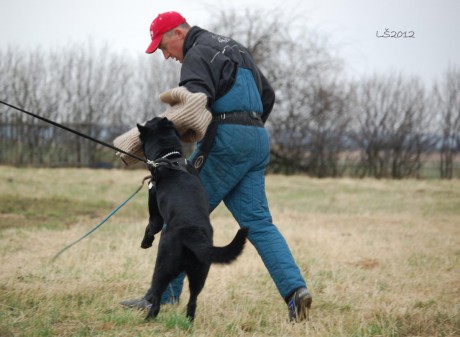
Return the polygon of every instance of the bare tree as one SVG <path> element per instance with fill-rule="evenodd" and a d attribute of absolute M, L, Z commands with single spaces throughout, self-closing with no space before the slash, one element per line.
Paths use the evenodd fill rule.
<path fill-rule="evenodd" d="M 288 32 L 298 19 L 284 20 L 288 13 L 283 13 L 278 9 L 265 10 L 258 8 L 247 8 L 240 10 L 233 9 L 225 10 L 219 7 L 212 8 L 213 15 L 210 25 L 210 30 L 217 33 L 234 38 L 248 48 L 257 64 L 266 71 L 270 70 L 273 61 L 277 60 L 279 51 L 285 41 L 290 41 Z"/>
<path fill-rule="evenodd" d="M 422 156 L 430 147 L 433 140 L 432 135 L 427 132 L 433 117 L 428 112 L 425 90 L 418 79 L 405 80 L 401 75 L 375 76 L 358 84 L 354 138 L 361 150 L 361 160 L 358 169 L 361 176 L 401 178 L 411 176 L 419 176 L 422 165 Z"/>
<path fill-rule="evenodd" d="M 130 102 L 131 108 L 125 112 L 123 123 L 129 126 L 135 126 L 135 123 L 146 121 L 162 113 L 168 107 L 159 101 L 159 94 L 166 90 L 177 86 L 179 81 L 180 67 L 175 61 L 170 60 L 166 61 L 161 59 L 163 57 L 160 52 L 153 55 L 144 55 L 138 58 L 136 66 L 133 68 L 134 74 L 134 80 L 131 84 L 133 87 L 131 91 Z"/>
<path fill-rule="evenodd" d="M 454 166 L 455 156 L 460 152 L 460 70 L 451 66 L 446 72 L 443 80 L 441 84 L 435 86 L 436 106 L 441 118 L 440 123 L 441 132 L 440 167 L 440 176 L 444 179 L 452 179 L 454 175 Z"/>

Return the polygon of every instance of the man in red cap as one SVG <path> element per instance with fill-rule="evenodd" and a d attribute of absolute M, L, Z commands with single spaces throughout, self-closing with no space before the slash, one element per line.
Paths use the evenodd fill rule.
<path fill-rule="evenodd" d="M 184 108 L 168 117 L 177 125 L 183 126 L 184 121 L 188 120 L 192 125 L 198 124 L 200 128 L 205 127 L 204 139 L 193 139 L 198 142 L 196 149 L 189 159 L 200 172 L 200 178 L 208 194 L 211 212 L 223 201 L 241 227 L 249 229 L 248 237 L 257 250 L 288 307 L 289 319 L 293 321 L 308 319 L 308 311 L 313 300 L 284 238 L 272 221 L 265 192 L 265 169 L 269 162 L 269 137 L 264 125 L 273 107 L 275 99 L 274 91 L 265 77 L 255 63 L 248 49 L 230 38 L 212 33 L 196 26 L 190 27 L 183 16 L 176 12 L 168 12 L 157 15 L 150 27 L 151 42 L 146 51 L 151 54 L 160 49 L 166 59 L 173 58 L 182 64 L 179 86 L 184 97 L 196 95 L 206 95 L 199 109 L 192 99 L 183 101 Z M 177 301 L 182 290 L 184 275 L 180 274 L 172 283 L 163 297 L 163 302 L 172 302 Z M 148 308 L 151 295 L 149 290 L 142 299 L 124 301 L 120 304 L 130 307 Z M 209 113 L 209 118 L 200 118 Z"/>

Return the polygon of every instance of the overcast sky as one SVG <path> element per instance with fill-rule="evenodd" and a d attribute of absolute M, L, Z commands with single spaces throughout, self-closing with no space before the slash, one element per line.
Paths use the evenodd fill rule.
<path fill-rule="evenodd" d="M 460 0 L 305 0 L 301 1 L 285 0 L 233 0 L 222 2 L 222 8 L 280 8 L 302 14 L 306 19 L 306 24 L 328 37 L 346 63 L 347 74 L 352 77 L 394 71 L 421 77 L 427 83 L 431 83 L 442 75 L 449 65 L 460 66 Z M 0 48 L 4 49 L 9 45 L 28 50 L 39 46 L 46 49 L 92 40 L 97 43 L 109 43 L 112 51 L 119 50 L 132 54 L 143 54 L 149 43 L 149 27 L 152 20 L 158 13 L 170 10 L 179 11 L 189 22 L 206 28 L 211 12 L 207 9 L 206 2 L 185 0 L 154 1 L 150 0 L 0 0 Z M 377 37 L 384 36 L 385 30 L 406 32 L 406 38 Z"/>

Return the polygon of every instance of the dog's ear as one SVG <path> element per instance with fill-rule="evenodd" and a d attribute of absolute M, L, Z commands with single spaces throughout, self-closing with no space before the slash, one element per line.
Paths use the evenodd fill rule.
<path fill-rule="evenodd" d="M 165 117 L 160 121 L 159 125 L 164 128 L 176 129 L 175 125 L 172 121 Z"/>
<path fill-rule="evenodd" d="M 137 124 L 137 127 L 140 133 L 144 132 L 142 131 L 146 129 L 143 125 L 139 124 Z"/>
<path fill-rule="evenodd" d="M 159 126 L 164 127 L 170 126 L 170 122 L 171 123 L 166 117 L 165 117 L 161 118 L 161 119 L 158 124 Z"/>

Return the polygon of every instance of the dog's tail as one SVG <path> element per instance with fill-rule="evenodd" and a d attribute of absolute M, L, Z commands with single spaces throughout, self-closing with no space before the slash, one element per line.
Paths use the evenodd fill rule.
<path fill-rule="evenodd" d="M 230 263 L 236 259 L 241 253 L 245 245 L 248 233 L 248 228 L 241 228 L 237 233 L 235 237 L 229 245 L 222 247 L 212 247 L 211 260 L 212 263 L 217 263 L 226 264 Z"/>

